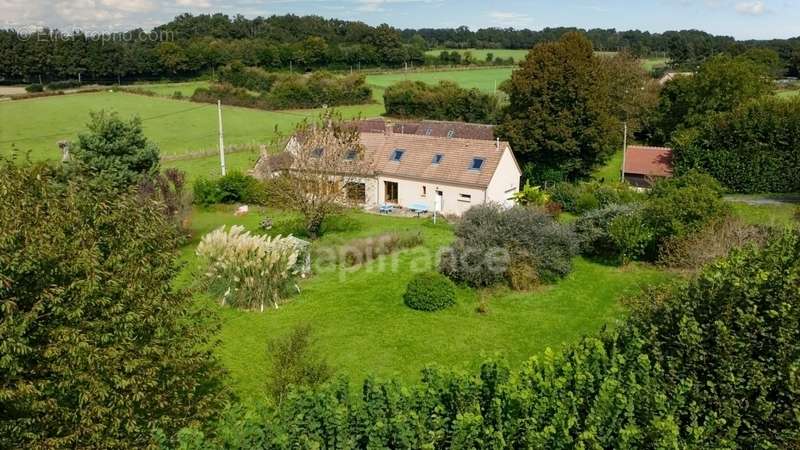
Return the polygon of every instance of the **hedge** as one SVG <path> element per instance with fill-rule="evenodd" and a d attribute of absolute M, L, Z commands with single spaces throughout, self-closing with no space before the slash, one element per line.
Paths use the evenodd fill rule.
<path fill-rule="evenodd" d="M 680 134 L 676 139 L 674 148 L 675 168 L 676 173 L 684 173 L 692 169 L 700 169 L 712 175 L 730 191 L 741 193 L 796 192 L 800 190 L 800 99 L 785 99 L 766 97 L 748 103 L 732 112 L 715 116 L 698 128 Z"/>
<path fill-rule="evenodd" d="M 495 96 L 483 93 L 477 89 L 466 89 L 453 82 L 447 81 L 440 81 L 437 85 L 432 85 L 419 81 L 402 81 L 388 87 L 385 91 L 384 98 L 387 114 L 391 116 L 437 120 L 462 121 L 478 123 L 495 123 L 499 110 L 499 102 Z"/>

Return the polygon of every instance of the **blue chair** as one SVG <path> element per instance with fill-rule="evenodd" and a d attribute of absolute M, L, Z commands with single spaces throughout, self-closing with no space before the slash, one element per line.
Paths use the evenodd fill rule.
<path fill-rule="evenodd" d="M 394 206 L 390 204 L 381 204 L 379 208 L 379 212 L 382 214 L 390 214 L 394 211 Z"/>

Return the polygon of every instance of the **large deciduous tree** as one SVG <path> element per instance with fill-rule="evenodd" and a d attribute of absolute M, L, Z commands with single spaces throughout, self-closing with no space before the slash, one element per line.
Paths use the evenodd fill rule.
<path fill-rule="evenodd" d="M 568 178 L 579 178 L 588 175 L 592 168 L 614 152 L 621 142 L 622 133 L 614 114 L 617 107 L 612 100 L 612 84 L 609 80 L 609 74 L 599 56 L 594 55 L 591 42 L 580 33 L 568 33 L 556 42 L 542 44 L 535 46 L 502 89 L 509 94 L 509 103 L 497 133 L 510 141 L 528 171 L 528 176 L 546 171 L 555 171 Z"/>
<path fill-rule="evenodd" d="M 0 194 L 0 448 L 52 449 L 59 448 L 112 449 L 146 448 L 156 428 L 170 435 L 182 427 L 201 424 L 214 415 L 226 396 L 221 384 L 221 369 L 210 350 L 214 329 L 208 315 L 197 308 L 186 291 L 175 289 L 178 234 L 155 202 L 144 201 L 136 194 L 120 194 L 117 189 L 93 184 L 90 189 L 82 179 L 71 178 L 67 183 L 57 169 L 42 165 L 17 166 L 3 160 Z"/>

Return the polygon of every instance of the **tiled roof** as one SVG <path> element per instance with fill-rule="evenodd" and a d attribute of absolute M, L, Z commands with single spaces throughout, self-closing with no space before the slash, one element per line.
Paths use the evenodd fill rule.
<path fill-rule="evenodd" d="M 414 134 L 424 136 L 447 138 L 457 138 L 477 140 L 495 140 L 493 125 L 480 124 L 451 121 L 444 121 L 425 120 L 421 121 L 391 121 L 394 134 Z M 372 118 L 370 119 L 352 121 L 356 128 L 363 133 L 385 133 L 387 121 L 383 118 Z"/>
<path fill-rule="evenodd" d="M 420 124 L 416 134 L 436 137 L 449 138 L 457 138 L 479 140 L 494 140 L 494 126 L 490 125 L 468 123 L 424 120 Z"/>
<path fill-rule="evenodd" d="M 672 149 L 663 147 L 629 146 L 625 154 L 625 165 L 624 170 L 626 174 L 667 177 L 672 176 Z"/>
<path fill-rule="evenodd" d="M 374 161 L 375 170 L 378 174 L 436 182 L 473 186 L 484 188 L 488 186 L 504 152 L 509 146 L 507 142 L 500 142 L 499 149 L 495 141 L 452 138 L 448 139 L 418 135 L 363 133 L 360 139 L 367 152 L 367 156 Z M 482 158 L 484 162 L 480 170 L 470 170 L 474 158 Z M 392 161 L 392 155 L 397 148 L 405 151 L 400 161 Z M 440 164 L 433 164 L 434 157 L 438 154 L 443 155 Z"/>

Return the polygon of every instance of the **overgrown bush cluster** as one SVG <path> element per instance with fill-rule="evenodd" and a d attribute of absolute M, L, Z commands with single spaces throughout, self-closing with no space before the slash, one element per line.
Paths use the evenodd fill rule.
<path fill-rule="evenodd" d="M 390 86 L 385 90 L 384 98 L 387 114 L 393 116 L 411 118 L 423 118 L 433 120 L 463 121 L 477 123 L 495 123 L 500 107 L 498 99 L 493 95 L 484 93 L 477 89 L 466 89 L 453 82 L 447 81 L 440 81 L 437 85 L 432 85 L 419 81 L 403 81 Z"/>
<path fill-rule="evenodd" d="M 516 373 L 502 363 L 486 362 L 476 374 L 430 369 L 423 371 L 421 384 L 406 386 L 394 381 L 365 380 L 358 398 L 342 378 L 320 388 L 296 390 L 277 407 L 266 407 L 253 414 L 242 408 L 232 409 L 218 422 L 216 434 L 206 435 L 196 430 L 184 430 L 177 445 L 185 449 L 219 449 L 245 446 L 272 449 L 299 448 L 496 448 L 793 448 L 800 439 L 798 362 L 800 358 L 800 293 L 796 284 L 800 273 L 800 237 L 792 232 L 769 244 L 765 249 L 737 251 L 731 257 L 706 269 L 696 280 L 670 288 L 654 302 L 635 310 L 625 324 L 557 352 L 550 351 L 529 361 Z"/>
<path fill-rule="evenodd" d="M 579 237 L 582 253 L 590 257 L 623 263 L 636 259 L 654 261 L 662 257 L 674 264 L 677 251 L 667 247 L 681 247 L 680 241 L 686 239 L 694 240 L 696 233 L 700 233 L 708 227 L 714 227 L 729 215 L 729 208 L 722 198 L 721 186 L 710 176 L 693 172 L 683 176 L 665 180 L 656 184 L 639 203 L 619 203 L 611 202 L 605 206 L 587 212 L 576 221 L 575 230 Z M 705 234 L 707 238 L 718 239 L 722 237 Z M 732 248 L 723 243 L 722 247 Z"/>
<path fill-rule="evenodd" d="M 606 183 L 590 182 L 574 183 L 561 182 L 550 185 L 546 190 L 550 201 L 560 205 L 564 211 L 576 214 L 582 214 L 592 210 L 616 204 L 624 204 L 642 201 L 644 195 L 631 189 L 628 185 L 621 183 Z"/>
<path fill-rule="evenodd" d="M 209 206 L 214 204 L 225 203 L 229 204 L 233 203 L 262 204 L 266 202 L 266 188 L 257 180 L 251 176 L 245 175 L 240 172 L 235 171 L 229 173 L 222 177 L 215 179 L 198 178 L 194 183 L 194 203 L 204 206 Z"/>
<path fill-rule="evenodd" d="M 677 144 L 674 149 L 675 169 L 679 173 L 694 169 L 700 169 L 712 175 L 730 191 L 742 193 L 791 192 L 800 192 L 800 99 L 791 100 L 765 97 L 746 104 L 731 112 L 720 114 L 709 118 L 702 126 L 684 133 L 675 140 Z"/>
<path fill-rule="evenodd" d="M 229 105 L 271 110 L 276 109 L 289 109 L 318 108 L 324 105 L 335 106 L 371 103 L 372 99 L 372 92 L 370 87 L 366 85 L 365 76 L 356 74 L 341 76 L 322 71 L 305 74 L 272 74 L 257 68 L 249 68 L 238 65 L 233 65 L 221 71 L 219 84 L 214 84 L 207 88 L 197 89 L 191 99 L 196 102 L 216 103 L 220 99 L 224 104 Z"/>
<path fill-rule="evenodd" d="M 558 223 L 543 210 L 521 207 L 505 209 L 498 205 L 475 206 L 465 213 L 455 230 L 456 240 L 448 252 L 443 255 L 441 262 L 441 271 L 453 280 L 477 287 L 485 287 L 509 280 L 509 276 L 520 280 L 520 271 L 525 274 L 524 278 L 546 283 L 562 278 L 571 271 L 572 264 L 571 259 L 577 253 L 578 241 L 570 226 Z"/>

